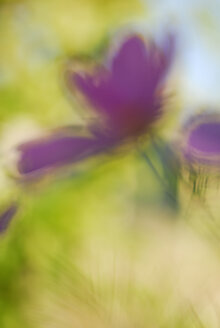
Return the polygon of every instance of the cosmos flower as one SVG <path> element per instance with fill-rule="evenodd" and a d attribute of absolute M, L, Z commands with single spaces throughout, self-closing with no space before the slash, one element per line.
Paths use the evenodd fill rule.
<path fill-rule="evenodd" d="M 205 114 L 199 115 L 190 120 L 186 125 L 184 131 L 184 135 L 186 135 L 185 141 L 183 147 L 184 157 L 189 163 L 194 164 L 199 164 L 203 166 L 215 166 L 220 164 L 220 114 L 206 113 Z"/>
<path fill-rule="evenodd" d="M 164 43 L 160 48 L 152 41 L 145 43 L 144 39 L 139 35 L 133 35 L 126 38 L 121 44 L 119 48 L 108 62 L 95 68 L 91 74 L 87 71 L 69 71 L 68 76 L 69 88 L 79 91 L 91 108 L 91 112 L 96 112 L 96 119 L 92 122 L 87 122 L 87 131 L 85 135 L 78 135 L 74 134 L 74 129 L 61 129 L 61 132 L 53 133 L 44 138 L 27 143 L 19 147 L 20 157 L 18 167 L 20 173 L 25 175 L 75 162 L 120 145 L 127 141 L 134 141 L 139 137 L 150 132 L 154 122 L 161 116 L 164 100 L 163 91 L 164 81 L 173 58 L 173 38 L 170 36 L 166 38 Z"/>
<path fill-rule="evenodd" d="M 14 202 L 10 204 L 4 211 L 0 213 L 0 234 L 3 234 L 7 229 L 11 222 L 11 221 L 17 212 L 18 208 L 18 207 L 17 203 Z"/>

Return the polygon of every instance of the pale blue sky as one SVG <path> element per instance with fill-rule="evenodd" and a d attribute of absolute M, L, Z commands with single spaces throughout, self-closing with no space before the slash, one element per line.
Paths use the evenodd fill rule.
<path fill-rule="evenodd" d="M 165 26 L 170 25 L 175 27 L 179 42 L 179 60 L 178 65 L 180 87 L 183 94 L 184 104 L 186 111 L 197 111 L 199 107 L 207 106 L 220 108 L 220 0 L 142 0 L 146 5 L 146 12 L 148 17 L 143 25 L 146 29 L 159 30 Z"/>

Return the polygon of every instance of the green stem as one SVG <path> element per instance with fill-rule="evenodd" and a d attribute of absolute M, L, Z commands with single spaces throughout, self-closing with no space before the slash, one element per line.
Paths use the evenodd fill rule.
<path fill-rule="evenodd" d="M 148 155 L 146 153 L 142 152 L 141 154 L 144 159 L 154 174 L 158 181 L 162 186 L 167 193 L 167 194 L 170 198 L 173 201 L 171 202 L 176 202 L 176 197 L 169 191 L 168 186 L 159 173 L 155 167 L 153 163 L 150 159 Z"/>

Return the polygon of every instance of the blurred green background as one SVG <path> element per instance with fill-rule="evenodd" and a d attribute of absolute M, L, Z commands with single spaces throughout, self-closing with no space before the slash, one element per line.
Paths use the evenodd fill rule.
<path fill-rule="evenodd" d="M 8 232 L 0 239 L 0 328 L 96 327 L 154 328 L 191 327 L 220 327 L 220 298 L 218 237 L 212 231 L 218 232 L 218 223 L 212 221 L 200 201 L 190 203 L 190 190 L 184 187 L 179 191 L 182 205 L 179 215 L 171 210 L 164 200 L 164 193 L 144 161 L 132 149 L 126 153 L 90 165 L 77 168 L 72 177 L 65 176 L 39 185 L 30 186 L 25 189 L 17 187 L 7 175 L 9 168 L 1 162 L 0 185 L 2 203 L 18 192 L 22 205 Z M 1 152 L 3 157 L 8 148 L 24 137 L 28 139 L 34 131 L 49 129 L 62 125 L 81 122 L 77 104 L 70 103 L 63 85 L 63 72 L 67 59 L 73 56 L 95 55 L 108 37 L 120 28 L 139 22 L 151 21 L 151 5 L 133 0 L 46 0 L 6 1 L 0 0 L 0 114 Z M 210 201 L 216 214 L 218 210 L 212 199 L 216 199 L 216 188 L 210 192 Z M 181 97 L 176 96 L 176 105 L 179 110 Z"/>

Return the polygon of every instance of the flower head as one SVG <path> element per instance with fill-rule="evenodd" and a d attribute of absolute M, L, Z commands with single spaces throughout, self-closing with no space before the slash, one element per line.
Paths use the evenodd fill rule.
<path fill-rule="evenodd" d="M 186 126 L 187 136 L 185 140 L 184 147 L 184 156 L 190 163 L 194 163 L 211 166 L 215 166 L 220 164 L 220 115 L 216 114 L 206 113 L 207 114 L 199 115 L 190 120 Z"/>
<path fill-rule="evenodd" d="M 173 37 L 168 37 L 162 47 L 158 47 L 152 41 L 146 44 L 140 35 L 133 35 L 126 39 L 121 45 L 118 50 L 108 64 L 108 68 L 104 65 L 96 68 L 92 75 L 85 71 L 72 71 L 68 73 L 68 79 L 71 89 L 73 85 L 84 96 L 91 106 L 96 111 L 98 118 L 94 123 L 87 122 L 87 134 L 84 136 L 77 136 L 72 132 L 61 129 L 61 133 L 54 133 L 45 138 L 33 141 L 19 147 L 19 150 L 21 154 L 18 165 L 20 173 L 25 174 L 34 173 L 40 170 L 51 168 L 66 164 L 75 162 L 103 151 L 118 145 L 127 140 L 134 139 L 149 131 L 152 125 L 160 115 L 163 105 L 163 97 L 162 88 L 165 76 L 172 60 L 173 50 Z"/>
<path fill-rule="evenodd" d="M 126 138 L 131 138 L 136 137 L 148 131 L 151 126 L 161 113 L 163 102 L 161 87 L 171 62 L 173 51 L 173 39 L 171 36 L 166 39 L 164 46 L 160 48 L 151 41 L 147 45 L 140 35 L 133 35 L 123 42 L 119 49 L 108 64 L 109 68 L 103 67 L 97 67 L 92 74 L 84 72 L 73 72 L 70 77 L 74 86 L 80 91 L 103 120 L 103 125 L 99 125 L 95 127 L 100 133 L 118 142 Z"/>

